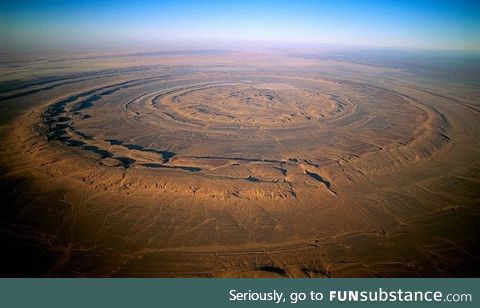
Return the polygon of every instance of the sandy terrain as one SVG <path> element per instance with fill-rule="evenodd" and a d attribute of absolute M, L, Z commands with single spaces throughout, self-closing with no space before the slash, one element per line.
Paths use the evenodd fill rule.
<path fill-rule="evenodd" d="M 405 70 L 280 54 L 206 52 L 202 53 L 133 55 L 111 58 L 90 58 L 77 60 L 25 62 L 2 69 L 0 93 L 1 113 L 1 189 L 6 201 L 2 206 L 0 240 L 2 255 L 0 276 L 267 277 L 395 277 L 480 276 L 480 207 L 480 113 L 479 88 L 464 82 L 434 80 Z"/>

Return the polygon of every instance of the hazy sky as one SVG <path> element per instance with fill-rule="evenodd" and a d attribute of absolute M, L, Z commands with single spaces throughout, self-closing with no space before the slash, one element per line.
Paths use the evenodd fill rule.
<path fill-rule="evenodd" d="M 0 45 L 12 47 L 38 47 L 87 46 L 115 44 L 144 44 L 171 41 L 200 42 L 232 41 L 339 44 L 378 47 L 402 47 L 480 50 L 480 1 L 364 1 L 304 1 L 300 0 L 290 1 L 137 1 L 0 1 Z"/>

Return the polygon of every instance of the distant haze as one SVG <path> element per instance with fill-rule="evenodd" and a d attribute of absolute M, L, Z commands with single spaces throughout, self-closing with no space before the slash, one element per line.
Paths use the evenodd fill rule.
<path fill-rule="evenodd" d="M 2 51 L 10 50 L 61 49 L 78 48 L 83 49 L 149 46 L 153 48 L 173 46 L 184 48 L 195 48 L 199 46 L 231 46 L 244 43 L 253 46 L 265 44 L 295 44 L 299 45 L 322 44 L 380 48 L 389 47 L 479 51 L 480 47 L 480 5 L 478 1 L 297 1 L 2 1 L 0 5 L 0 43 Z"/>

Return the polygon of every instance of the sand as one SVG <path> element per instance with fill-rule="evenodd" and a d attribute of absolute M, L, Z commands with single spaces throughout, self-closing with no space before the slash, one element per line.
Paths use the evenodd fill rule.
<path fill-rule="evenodd" d="M 400 69 L 277 54 L 227 52 L 222 53 L 131 55 L 118 59 L 65 60 L 59 68 L 47 61 L 23 63 L 17 74 L 5 69 L 1 91 L 2 114 L 0 163 L 2 191 L 8 204 L 3 205 L 0 238 L 3 254 L 0 276 L 146 277 L 426 277 L 479 276 L 479 268 L 480 116 L 478 88 L 465 83 L 437 80 Z"/>

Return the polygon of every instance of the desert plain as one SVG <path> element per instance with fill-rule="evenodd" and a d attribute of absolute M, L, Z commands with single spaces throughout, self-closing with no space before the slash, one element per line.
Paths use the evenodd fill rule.
<path fill-rule="evenodd" d="M 68 277 L 478 277 L 480 257 L 480 89 L 477 77 L 419 72 L 407 67 L 395 67 L 274 50 L 266 51 L 232 51 L 204 50 L 137 53 L 58 58 L 46 56 L 37 60 L 3 61 L 0 78 L 0 185 L 2 197 L 0 220 L 1 276 Z"/>

